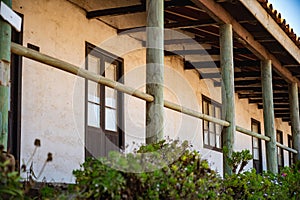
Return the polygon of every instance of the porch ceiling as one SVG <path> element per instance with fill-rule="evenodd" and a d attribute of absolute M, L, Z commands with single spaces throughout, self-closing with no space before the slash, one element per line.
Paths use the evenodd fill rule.
<path fill-rule="evenodd" d="M 175 29 L 188 35 L 202 47 L 198 49 L 191 45 L 186 45 L 192 40 L 184 39 L 179 39 L 165 40 L 166 55 L 180 55 L 185 59 L 185 70 L 197 70 L 201 78 L 205 79 L 208 78 L 213 80 L 216 88 L 220 86 L 219 53 L 220 49 L 219 40 L 219 23 L 212 18 L 209 14 L 189 0 L 165 0 L 165 28 L 171 29 Z M 67 0 L 83 8 L 87 14 L 87 18 L 100 20 L 122 32 L 127 30 L 144 27 L 146 23 L 146 11 L 145 0 Z M 281 65 L 297 78 L 300 79 L 300 63 L 291 55 L 287 49 L 280 44 L 273 36 L 253 15 L 239 0 L 214 0 L 220 5 L 245 29 L 268 51 L 277 58 Z M 239 97 L 248 99 L 250 103 L 257 104 L 260 109 L 262 108 L 262 93 L 260 73 L 260 59 L 250 51 L 238 37 L 234 37 L 235 86 L 235 90 Z M 288 84 L 283 77 L 273 70 L 273 89 L 275 112 L 275 117 L 280 118 L 288 122 L 290 121 L 288 96 Z M 272 6 L 265 0 L 258 0 L 263 8 L 267 11 L 278 25 L 284 31 L 297 47 L 298 52 L 300 55 L 300 41 L 277 11 L 273 10 Z M 202 56 L 198 55 L 209 55 L 211 58 L 207 60 Z M 143 37 L 141 37 L 142 42 L 145 42 Z"/>

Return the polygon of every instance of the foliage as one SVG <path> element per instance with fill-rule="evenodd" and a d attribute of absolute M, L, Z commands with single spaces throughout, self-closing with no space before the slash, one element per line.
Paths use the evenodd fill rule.
<path fill-rule="evenodd" d="M 253 159 L 253 157 L 248 149 L 247 150 L 243 150 L 239 152 L 237 152 L 233 151 L 231 157 L 228 158 L 228 163 L 231 168 L 232 168 L 232 172 L 240 174 L 243 170 L 245 166 L 249 163 L 249 161 Z M 225 152 L 226 154 L 228 150 L 225 146 L 223 149 L 224 154 Z M 237 172 L 237 170 L 239 166 L 239 170 Z"/>
<path fill-rule="evenodd" d="M 79 197 L 92 199 L 108 198 L 121 199 L 218 199 L 221 179 L 214 171 L 210 169 L 207 161 L 201 160 L 198 152 L 189 150 L 186 142 L 181 144 L 177 141 L 170 142 L 162 141 L 161 142 L 141 147 L 136 154 L 129 154 L 125 156 L 116 156 L 116 154 L 111 155 L 114 159 L 114 163 L 122 164 L 123 171 L 119 171 L 113 168 L 109 167 L 109 165 L 116 167 L 118 165 L 110 163 L 113 160 L 97 159 L 90 159 L 85 162 L 80 170 L 73 171 L 77 181 L 75 189 L 80 193 Z M 148 170 L 155 165 L 151 162 L 159 163 L 160 168 L 156 168 L 152 171 Z M 144 169 L 149 171 L 139 171 L 134 173 L 133 169 L 136 170 Z"/>
<path fill-rule="evenodd" d="M 55 185 L 47 183 L 42 183 L 40 188 L 35 191 L 34 195 L 24 192 L 20 181 L 20 177 L 18 173 L 10 170 L 11 164 L 7 160 L 6 155 L 1 147 L 0 156 L 0 178 L 1 183 L 0 188 L 0 199 L 102 199 L 194 199 L 224 199 L 228 200 L 247 199 L 268 199 L 295 200 L 300 199 L 300 162 L 291 167 L 284 167 L 279 174 L 273 174 L 269 172 L 265 172 L 262 174 L 257 174 L 255 170 L 241 172 L 252 157 L 249 151 L 233 152 L 230 162 L 236 172 L 239 166 L 238 172 L 232 175 L 226 176 L 222 179 L 215 171 L 211 170 L 206 160 L 201 159 L 199 153 L 190 149 L 187 142 L 181 143 L 177 141 L 165 142 L 167 141 L 161 141 L 157 143 L 143 146 L 135 153 L 127 154 L 123 154 L 116 152 L 111 152 L 108 158 L 100 158 L 98 159 L 90 158 L 82 164 L 80 169 L 72 171 L 76 178 L 76 184 L 69 185 L 69 189 L 64 185 Z M 52 161 L 52 156 L 48 155 L 47 162 Z"/>
<path fill-rule="evenodd" d="M 106 164 L 104 159 L 96 159 L 90 158 L 81 166 L 83 170 L 76 170 L 73 172 L 76 178 L 76 184 L 73 188 L 77 193 L 79 198 L 86 199 L 100 199 L 100 197 L 104 198 L 117 199 L 121 199 L 121 192 L 125 186 L 125 182 L 124 178 L 120 172 L 110 167 Z"/>
<path fill-rule="evenodd" d="M 282 194 L 285 198 L 290 199 L 300 199 L 300 162 L 299 162 L 297 163 L 291 167 L 287 167 L 283 168 L 278 176 L 277 175 L 279 184 L 280 182 L 281 187 L 281 191 L 284 190 L 284 194 Z"/>
<path fill-rule="evenodd" d="M 13 170 L 11 170 L 11 162 L 8 158 L 7 160 L 7 153 L 3 151 L 3 147 L 4 146 L 0 145 L 0 198 L 7 199 L 23 199 L 23 194 L 22 185 L 20 182 L 20 178 L 19 173 Z"/>
<path fill-rule="evenodd" d="M 257 174 L 255 170 L 248 171 L 238 174 L 234 174 L 230 176 L 226 176 L 223 182 L 223 186 L 222 193 L 227 195 L 227 199 L 282 199 L 280 200 L 300 199 L 300 172 L 296 164 L 292 167 L 287 167 L 283 168 L 279 174 L 274 174 L 269 172 L 265 172 L 262 174 Z"/>

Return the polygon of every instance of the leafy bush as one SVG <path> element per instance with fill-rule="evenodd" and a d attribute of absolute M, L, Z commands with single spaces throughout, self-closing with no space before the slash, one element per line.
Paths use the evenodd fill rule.
<path fill-rule="evenodd" d="M 233 151 L 231 156 L 232 157 L 228 158 L 228 163 L 231 168 L 233 173 L 238 173 L 238 174 L 242 172 L 244 168 L 249 162 L 249 161 L 253 159 L 253 157 L 248 149 L 247 150 L 243 150 L 239 152 Z M 225 154 L 228 150 L 225 146 L 223 149 L 223 150 Z M 237 170 L 239 166 L 239 170 L 237 172 Z"/>
<path fill-rule="evenodd" d="M 19 173 L 13 170 L 12 171 L 11 161 L 12 160 L 8 159 L 7 153 L 3 151 L 3 145 L 0 145 L 0 198 L 7 199 L 21 199 L 23 198 L 23 194 L 22 185 L 20 182 L 20 178 Z"/>
<path fill-rule="evenodd" d="M 288 199 L 300 199 L 300 162 L 297 163 L 291 167 L 286 167 L 282 169 L 280 174 L 277 175 L 278 179 L 278 183 L 281 185 L 281 189 L 280 192 L 284 194 L 281 195 Z"/>
<path fill-rule="evenodd" d="M 80 199 L 227 199 L 237 200 L 240 199 L 279 199 L 283 200 L 288 199 L 300 199 L 300 177 L 299 164 L 291 168 L 284 168 L 280 174 L 274 174 L 267 172 L 258 175 L 254 169 L 250 171 L 242 172 L 243 169 L 252 158 L 251 153 L 247 150 L 233 153 L 230 159 L 231 166 L 236 174 L 221 179 L 217 173 L 209 168 L 207 161 L 201 159 L 199 153 L 189 149 L 187 142 L 180 143 L 177 141 L 170 142 L 162 141 L 160 142 L 140 147 L 137 153 L 124 155 L 116 152 L 111 152 L 108 158 L 95 159 L 91 158 L 86 161 L 79 170 L 73 171 L 77 182 L 71 191 L 76 192 L 76 197 Z"/>
<path fill-rule="evenodd" d="M 221 193 L 226 194 L 223 196 L 227 196 L 227 199 L 274 199 L 289 200 L 293 199 L 296 200 L 300 199 L 300 172 L 296 165 L 292 167 L 286 167 L 282 169 L 280 174 L 274 174 L 269 172 L 265 172 L 262 174 L 257 174 L 255 170 L 256 169 L 238 174 L 234 174 L 230 176 L 226 176 L 223 182 L 223 188 Z"/>
<path fill-rule="evenodd" d="M 118 156 L 115 154 L 111 154 L 109 159 L 89 159 L 83 164 L 81 169 L 73 171 L 77 182 L 75 187 L 76 191 L 80 193 L 79 197 L 83 198 L 98 199 L 106 199 L 110 198 L 117 199 L 215 199 L 219 198 L 219 192 L 221 185 L 221 179 L 216 172 L 210 169 L 207 161 L 201 160 L 198 152 L 189 150 L 186 142 L 181 144 L 177 141 L 169 143 L 164 140 L 158 143 L 143 146 L 138 150 L 138 154 L 129 154 L 125 156 Z M 136 173 L 127 171 L 132 171 L 132 167 L 136 170 L 144 169 L 148 171 L 140 172 Z M 121 163 L 123 171 L 112 168 L 110 166 L 118 167 Z M 161 168 L 157 168 L 153 163 L 158 163 Z M 148 170 L 152 167 L 156 167 L 152 172 Z M 111 158 L 114 157 L 113 164 Z"/>

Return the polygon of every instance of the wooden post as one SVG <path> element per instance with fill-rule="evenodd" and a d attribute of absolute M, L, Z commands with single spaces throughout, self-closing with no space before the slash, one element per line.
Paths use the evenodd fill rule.
<path fill-rule="evenodd" d="M 300 161 L 300 128 L 299 109 L 299 104 L 298 91 L 298 87 L 297 83 L 293 83 L 289 84 L 289 95 L 290 107 L 291 125 L 292 132 L 293 148 L 299 152 L 294 156 L 294 162 Z"/>
<path fill-rule="evenodd" d="M 147 47 L 146 54 L 146 92 L 154 97 L 154 102 L 146 102 L 146 144 L 152 143 L 158 141 L 163 138 L 164 120 L 164 111 L 163 113 L 164 105 L 163 87 L 164 81 L 164 56 L 163 45 L 164 35 L 163 31 L 164 27 L 164 0 L 147 0 L 147 40 L 146 47 Z"/>
<path fill-rule="evenodd" d="M 272 172 L 274 173 L 278 173 L 277 149 L 276 144 L 276 133 L 275 128 L 274 111 L 273 100 L 272 79 L 272 67 L 271 60 L 266 60 L 261 62 L 261 69 L 262 87 L 263 107 L 264 125 L 265 135 L 269 137 L 271 141 L 267 142 L 266 141 L 267 161 L 267 169 Z"/>
<path fill-rule="evenodd" d="M 229 122 L 231 126 L 224 127 L 223 132 L 223 148 L 226 148 L 227 150 L 223 152 L 223 174 L 232 175 L 232 170 L 228 163 L 228 158 L 230 158 L 232 154 L 234 143 L 234 137 L 236 128 L 235 121 L 235 111 L 234 88 L 234 74 L 233 51 L 233 39 L 232 26 L 229 24 L 225 24 L 220 27 L 220 59 L 222 78 L 222 113 L 224 120 Z"/>
<path fill-rule="evenodd" d="M 9 90 L 10 72 L 10 68 L 11 46 L 11 28 L 10 24 L 5 21 L 0 17 L 0 143 L 3 144 L 5 149 L 7 149 L 8 135 L 8 118 L 9 98 Z M 11 0 L 4 0 L 2 1 L 10 7 L 11 7 L 12 3 Z"/>

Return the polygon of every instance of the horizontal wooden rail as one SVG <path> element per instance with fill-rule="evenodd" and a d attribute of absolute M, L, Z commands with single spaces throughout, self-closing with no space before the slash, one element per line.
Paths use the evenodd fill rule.
<path fill-rule="evenodd" d="M 47 55 L 41 53 L 25 47 L 15 43 L 11 43 L 11 51 L 16 54 L 39 62 L 45 64 L 52 66 L 58 69 L 62 70 L 89 80 L 106 86 L 115 89 L 119 91 L 139 98 L 148 102 L 152 102 L 155 98 L 153 96 L 115 81 L 111 80 L 100 75 L 98 75 L 85 69 L 76 66 L 69 63 Z M 195 117 L 202 119 L 224 126 L 230 126 L 229 122 L 212 117 L 213 116 L 206 115 L 188 108 L 183 107 L 179 105 L 168 101 L 164 101 L 164 106 L 175 111 L 179 112 Z"/>
<path fill-rule="evenodd" d="M 266 136 L 253 132 L 239 126 L 236 126 L 236 131 L 238 131 L 247 135 L 255 137 L 266 141 L 270 141 L 270 138 Z"/>
<path fill-rule="evenodd" d="M 236 126 L 236 131 L 238 131 L 247 135 L 255 137 L 266 141 L 270 141 L 270 138 L 266 136 L 253 132 L 239 126 Z M 297 150 L 291 148 L 277 142 L 276 141 L 276 145 L 281 148 L 296 154 L 298 153 Z"/>
<path fill-rule="evenodd" d="M 153 96 L 123 84 L 104 77 L 96 74 L 85 69 L 81 68 L 69 63 L 47 55 L 38 52 L 15 43 L 11 43 L 11 49 L 12 53 L 37 61 L 41 63 L 46 64 L 61 70 L 72 74 L 106 86 L 115 89 L 119 91 L 146 101 L 149 102 L 155 101 Z M 226 121 L 207 115 L 185 107 L 179 105 L 165 100 L 164 105 L 165 107 L 184 114 L 212 122 L 226 127 L 230 126 L 230 123 Z M 243 133 L 266 141 L 270 141 L 270 138 L 266 136 L 253 132 L 238 126 L 236 126 L 236 130 Z M 298 152 L 295 150 L 279 143 L 277 143 L 277 147 L 278 146 L 286 150 L 297 154 Z"/>
<path fill-rule="evenodd" d="M 14 43 L 11 43 L 11 49 L 12 53 L 14 53 L 18 55 L 26 57 L 44 64 L 46 64 L 56 68 L 87 79 L 104 85 L 122 92 L 136 97 L 144 100 L 148 102 L 150 102 L 154 101 L 154 97 L 150 95 L 136 89 L 126 86 L 125 85 L 120 83 L 88 71 L 88 70 L 81 68 L 66 62 L 47 55 L 38 52 L 22 46 L 18 44 Z"/>
<path fill-rule="evenodd" d="M 299 152 L 296 150 L 291 148 L 277 142 L 276 141 L 276 145 L 281 148 L 283 149 L 291 152 L 296 154 Z"/>
<path fill-rule="evenodd" d="M 168 108 L 194 117 L 209 121 L 209 122 L 213 122 L 213 123 L 228 127 L 231 124 L 228 122 L 214 117 L 198 112 L 193 110 L 185 107 L 183 107 L 179 105 L 165 100 L 164 102 L 164 106 Z"/>

